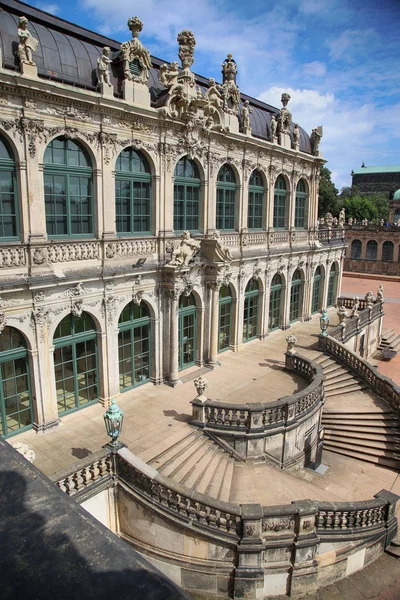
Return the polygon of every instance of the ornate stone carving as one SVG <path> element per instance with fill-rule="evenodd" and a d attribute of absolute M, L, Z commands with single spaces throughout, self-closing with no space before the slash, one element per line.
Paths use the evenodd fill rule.
<path fill-rule="evenodd" d="M 342 227 L 343 228 L 345 224 L 345 210 L 346 209 L 342 208 L 339 214 L 339 218 L 338 220 L 340 227 Z"/>
<path fill-rule="evenodd" d="M 247 99 L 243 104 L 241 110 L 241 126 L 242 132 L 246 135 L 251 135 L 252 130 L 251 129 L 250 116 L 253 112 L 253 108 L 252 110 L 249 106 L 249 102 Z"/>
<path fill-rule="evenodd" d="M 51 323 L 51 316 L 49 310 L 42 306 L 40 306 L 32 311 L 32 319 L 39 337 L 40 341 L 44 342 L 45 338 L 45 331 L 46 327 Z"/>
<path fill-rule="evenodd" d="M 222 65 L 223 84 L 220 88 L 222 94 L 223 104 L 223 111 L 236 115 L 238 112 L 238 108 L 240 101 L 240 91 L 236 83 L 237 65 L 231 54 L 228 54 Z"/>
<path fill-rule="evenodd" d="M 339 319 L 339 323 L 344 323 L 347 317 L 349 316 L 347 311 L 345 307 L 343 305 L 341 306 L 340 306 L 337 312 L 338 317 Z"/>
<path fill-rule="evenodd" d="M 19 20 L 17 33 L 19 38 L 19 43 L 17 49 L 17 53 L 20 63 L 24 63 L 30 65 L 35 65 L 33 58 L 33 53 L 37 52 L 38 44 L 38 40 L 32 36 L 27 27 L 28 23 L 28 19 L 24 16 L 20 16 Z"/>
<path fill-rule="evenodd" d="M 276 119 L 274 115 L 272 115 L 270 119 L 270 125 L 269 123 L 270 133 L 270 139 L 272 143 L 277 143 L 277 134 L 276 136 L 277 128 L 277 123 Z"/>
<path fill-rule="evenodd" d="M 34 302 L 41 302 L 45 301 L 45 292 L 43 291 L 39 291 L 41 292 L 36 292 L 34 295 Z"/>
<path fill-rule="evenodd" d="M 277 122 L 277 132 L 279 137 L 282 134 L 290 134 L 290 129 L 292 122 L 292 117 L 291 113 L 287 107 L 287 105 L 290 99 L 290 95 L 287 93 L 283 93 L 281 97 L 281 101 L 283 106 L 278 115 Z M 281 138 L 280 141 L 281 144 Z"/>
<path fill-rule="evenodd" d="M 201 376 L 194 380 L 194 385 L 196 389 L 198 398 L 204 398 L 204 393 L 208 386 L 208 383 L 206 379 Z"/>
<path fill-rule="evenodd" d="M 84 242 L 86 243 L 66 244 L 52 245 L 48 247 L 48 259 L 50 263 L 55 263 L 86 260 L 99 259 L 99 251 L 100 247 L 98 242 Z"/>
<path fill-rule="evenodd" d="M 254 524 L 247 524 L 245 529 L 246 533 L 247 536 L 252 537 L 255 535 L 256 531 L 256 525 Z"/>
<path fill-rule="evenodd" d="M 321 140 L 323 136 L 323 130 L 322 125 L 318 127 L 313 129 L 310 138 L 312 152 L 315 156 L 319 156 L 319 145 Z"/>
<path fill-rule="evenodd" d="M 45 264 L 48 260 L 48 255 L 47 248 L 45 247 L 38 247 L 40 248 L 35 248 L 33 251 L 32 259 L 34 263 L 34 264 L 39 265 Z"/>
<path fill-rule="evenodd" d="M 117 311 L 117 299 L 112 293 L 103 299 L 101 310 L 102 317 L 107 316 L 108 325 L 112 325 Z"/>
<path fill-rule="evenodd" d="M 89 112 L 71 105 L 67 106 L 50 105 L 45 108 L 42 112 L 48 114 L 57 116 L 65 118 L 72 118 L 87 122 L 92 121 L 92 114 Z"/>
<path fill-rule="evenodd" d="M 384 289 L 382 284 L 380 284 L 377 291 L 377 296 L 376 298 L 377 302 L 383 302 L 384 300 Z"/>
<path fill-rule="evenodd" d="M 0 333 L 2 333 L 7 324 L 7 318 L 5 314 L 4 313 L 0 313 Z"/>
<path fill-rule="evenodd" d="M 193 239 L 189 231 L 184 231 L 181 236 L 181 239 L 179 243 L 175 245 L 172 255 L 171 260 L 166 264 L 169 266 L 179 267 L 183 266 L 187 266 L 194 256 L 199 252 L 200 246 L 200 241 Z"/>
<path fill-rule="evenodd" d="M 31 463 L 33 463 L 35 459 L 35 455 L 34 451 L 29 449 L 28 445 L 21 442 L 17 442 L 17 443 L 13 445 L 13 448 L 23 456 L 27 460 Z"/>
<path fill-rule="evenodd" d="M 102 48 L 102 53 L 97 60 L 97 66 L 96 71 L 98 82 L 101 86 L 106 84 L 108 87 L 112 87 L 111 78 L 110 67 L 112 60 L 110 57 L 111 51 L 110 47 L 106 46 Z"/>
<path fill-rule="evenodd" d="M 332 228 L 333 224 L 333 217 L 331 213 L 329 211 L 325 216 L 325 222 L 328 227 L 328 228 Z"/>
<path fill-rule="evenodd" d="M 263 522 L 262 527 L 262 532 L 277 532 L 285 530 L 289 530 L 294 529 L 294 521 L 289 519 L 283 519 L 278 521 L 271 521 Z"/>
<path fill-rule="evenodd" d="M 365 300 L 367 304 L 368 307 L 370 307 L 372 306 L 374 301 L 373 297 L 373 293 L 370 291 L 368 291 L 365 296 Z"/>
<path fill-rule="evenodd" d="M 80 282 L 78 282 L 78 283 L 75 287 L 69 288 L 68 289 L 64 291 L 63 296 L 65 296 L 69 298 L 79 297 L 80 296 L 88 293 L 88 289 Z"/>
<path fill-rule="evenodd" d="M 0 250 L 0 269 L 3 268 L 26 266 L 27 262 L 26 247 L 2 247 Z"/>
<path fill-rule="evenodd" d="M 294 334 L 290 334 L 290 335 L 286 337 L 287 347 L 287 348 L 286 352 L 290 354 L 295 354 L 296 352 L 294 348 L 297 343 L 297 339 L 295 335 Z"/>
<path fill-rule="evenodd" d="M 132 40 L 122 43 L 120 49 L 121 55 L 124 62 L 123 68 L 124 72 L 124 78 L 128 80 L 134 81 L 139 83 L 146 84 L 148 80 L 151 64 L 150 54 L 138 38 L 140 32 L 142 31 L 143 25 L 142 21 L 137 17 L 130 17 L 127 23 L 132 35 Z"/>
<path fill-rule="evenodd" d="M 81 317 L 82 314 L 84 309 L 82 300 L 76 300 L 78 301 L 73 301 L 71 305 L 71 311 L 73 315 L 77 317 Z"/>
<path fill-rule="evenodd" d="M 132 300 L 135 305 L 140 306 L 141 302 L 143 298 L 144 292 L 142 291 L 136 291 L 138 292 L 133 292 L 132 296 Z"/>
<path fill-rule="evenodd" d="M 147 256 L 156 252 L 156 244 L 155 240 L 134 240 L 136 241 L 111 242 L 106 245 L 105 253 L 107 258 L 130 256 Z"/>

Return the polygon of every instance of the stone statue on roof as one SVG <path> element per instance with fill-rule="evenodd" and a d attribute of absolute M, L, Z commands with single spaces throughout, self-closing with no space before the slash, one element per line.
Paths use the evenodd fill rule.
<path fill-rule="evenodd" d="M 39 41 L 35 38 L 34 38 L 27 28 L 28 20 L 25 16 L 21 16 L 19 19 L 17 34 L 18 32 L 19 42 L 17 50 L 17 54 L 21 63 L 32 65 L 36 65 L 33 60 L 33 55 L 37 50 Z"/>
<path fill-rule="evenodd" d="M 287 105 L 290 99 L 290 95 L 287 93 L 283 93 L 281 97 L 281 101 L 283 106 L 278 115 L 277 122 L 277 128 L 278 134 L 290 134 L 290 129 L 292 122 L 292 117 L 291 113 L 287 107 Z"/>
<path fill-rule="evenodd" d="M 127 23 L 129 28 L 132 33 L 132 40 L 122 43 L 120 47 L 121 54 L 124 62 L 124 78 L 133 81 L 144 84 L 147 83 L 151 66 L 150 54 L 138 38 L 139 34 L 143 28 L 143 22 L 137 17 L 130 17 Z"/>
<path fill-rule="evenodd" d="M 112 88 L 110 69 L 110 64 L 112 63 L 112 59 L 110 57 L 111 51 L 110 47 L 106 46 L 107 47 L 103 47 L 102 54 L 98 57 L 97 62 L 97 67 L 96 71 L 99 85 L 104 84 Z"/>
<path fill-rule="evenodd" d="M 312 152 L 315 156 L 319 154 L 319 147 L 320 141 L 323 136 L 323 132 L 321 126 L 318 127 L 313 129 L 310 138 Z"/>
<path fill-rule="evenodd" d="M 242 132 L 247 135 L 251 135 L 251 129 L 250 116 L 253 112 L 249 105 L 249 101 L 247 99 L 243 104 L 241 110 Z"/>
<path fill-rule="evenodd" d="M 269 123 L 270 133 L 270 138 L 272 143 L 276 143 L 276 139 L 277 123 L 276 119 L 274 115 L 272 115 L 270 119 L 270 125 Z"/>
<path fill-rule="evenodd" d="M 235 61 L 232 57 L 232 54 L 228 54 L 222 65 L 223 83 L 219 88 L 221 92 L 223 100 L 223 111 L 236 115 L 237 115 L 240 101 L 240 92 L 236 82 L 237 66 Z"/>

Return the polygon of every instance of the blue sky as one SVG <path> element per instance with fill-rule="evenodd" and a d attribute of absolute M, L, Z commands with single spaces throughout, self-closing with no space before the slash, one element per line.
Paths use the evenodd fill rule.
<path fill-rule="evenodd" d="M 243 92 L 279 107 L 281 92 L 288 91 L 292 97 L 289 104 L 294 120 L 310 133 L 313 127 L 323 125 L 325 134 L 320 147 L 337 188 L 351 184 L 350 170 L 361 167 L 362 160 L 367 166 L 400 164 L 400 0 L 250 0 L 237 2 L 230 0 L 138 0 L 131 2 L 124 0 L 57 0 L 31 3 L 39 8 L 122 42 L 131 36 L 126 24 L 128 17 L 138 15 L 145 24 L 141 38 L 152 54 L 169 62 L 177 58 L 177 33 L 183 29 L 193 30 L 197 42 L 193 70 L 205 76 L 220 79 L 221 63 L 230 51 L 239 67 L 238 84 Z"/>

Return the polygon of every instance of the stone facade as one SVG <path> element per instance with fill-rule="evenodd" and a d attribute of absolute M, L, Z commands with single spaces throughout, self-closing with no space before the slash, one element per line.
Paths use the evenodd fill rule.
<path fill-rule="evenodd" d="M 0 139 L 9 153 L 8 163 L 15 178 L 18 225 L 16 235 L 0 244 L 1 328 L 22 333 L 30 377 L 31 422 L 39 433 L 57 425 L 62 415 L 96 400 L 107 404 L 124 390 L 146 382 L 178 384 L 181 369 L 194 364 L 216 366 L 219 348 L 219 304 L 221 287 L 229 287 L 231 300 L 228 348 L 237 352 L 249 338 L 263 339 L 269 334 L 271 284 L 276 273 L 282 282 L 276 326 L 287 328 L 292 320 L 311 318 L 314 275 L 319 266 L 322 284 L 317 309 L 335 301 L 342 273 L 344 242 L 340 231 L 316 230 L 319 175 L 322 162 L 316 143 L 314 154 L 304 132 L 296 125 L 294 144 L 288 118 L 279 130 L 280 141 L 252 137 L 252 110 L 269 113 L 255 100 L 254 109 L 243 103 L 241 125 L 238 119 L 240 95 L 236 82 L 236 64 L 230 56 L 223 63 L 224 82 L 220 87 L 211 82 L 204 96 L 191 70 L 195 41 L 190 31 L 177 36 L 182 69 L 153 62 L 137 37 L 143 25 L 136 17 L 128 22 L 133 38 L 117 49 L 115 42 L 93 35 L 91 42 L 97 53 L 93 61 L 93 73 L 97 71 L 98 83 L 76 88 L 61 80 L 46 79 L 43 58 L 35 57 L 35 45 L 32 41 L 33 58 L 14 71 L 7 58 L 12 50 L 7 45 L 0 74 Z M 149 231 L 121 233 L 117 225 L 116 173 L 119 156 L 126 150 L 148 167 Z M 121 313 L 126 306 L 142 308 L 147 320 L 146 361 L 142 334 L 141 374 L 131 375 L 131 385 L 121 384 Z M 182 158 L 198 173 L 198 222 L 190 233 L 175 228 L 177 165 Z M 64 196 L 48 178 L 65 173 L 69 176 L 68 228 L 81 219 L 82 199 L 73 199 L 72 187 L 83 171 L 91 181 L 92 225 L 77 233 L 59 234 L 57 228 L 64 217 L 57 217 Z M 77 329 L 86 315 L 90 318 L 82 328 L 92 327 L 95 368 L 78 366 L 78 341 L 71 340 L 72 362 L 61 356 L 65 332 L 57 328 L 70 315 Z M 233 177 L 233 227 L 217 227 L 221 166 Z M 253 228 L 248 210 L 252 177 L 256 173 L 261 187 L 262 227 Z M 274 227 L 274 195 L 278 177 L 286 187 L 283 227 Z M 189 348 L 180 317 L 187 298 L 192 302 L 193 347 Z M 248 334 L 246 291 L 252 281 L 257 289 L 252 334 Z M 57 144 L 79 162 L 77 170 L 57 170 Z M 294 317 L 291 308 L 292 275 L 299 277 L 298 304 Z M 297 213 L 297 185 L 301 180 L 305 187 L 303 217 Z M 52 17 L 49 21 L 79 40 L 80 28 L 65 29 L 65 23 Z M 29 22 L 47 19 L 48 15 L 27 8 Z M 154 77 L 159 73 L 164 82 L 154 100 Z M 80 394 L 81 387 L 91 391 L 83 401 Z M 276 115 L 288 114 L 286 96 L 283 109 Z"/>
<path fill-rule="evenodd" d="M 345 271 L 365 273 L 371 273 L 391 275 L 400 275 L 400 230 L 398 226 L 361 225 L 346 226 L 345 238 L 348 245 L 344 265 Z"/>
<path fill-rule="evenodd" d="M 394 192 L 400 188 L 400 166 L 383 167 L 366 167 L 364 166 L 359 169 L 352 171 L 352 186 L 356 186 L 360 195 L 385 194 L 389 200 L 393 198 Z"/>

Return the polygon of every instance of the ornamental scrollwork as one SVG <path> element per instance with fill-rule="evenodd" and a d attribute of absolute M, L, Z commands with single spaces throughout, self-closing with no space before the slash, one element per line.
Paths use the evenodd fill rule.
<path fill-rule="evenodd" d="M 272 521 L 267 521 L 263 522 L 262 527 L 262 532 L 279 532 L 285 530 L 290 530 L 294 529 L 294 521 L 290 519 L 282 519 L 284 520 Z"/>

